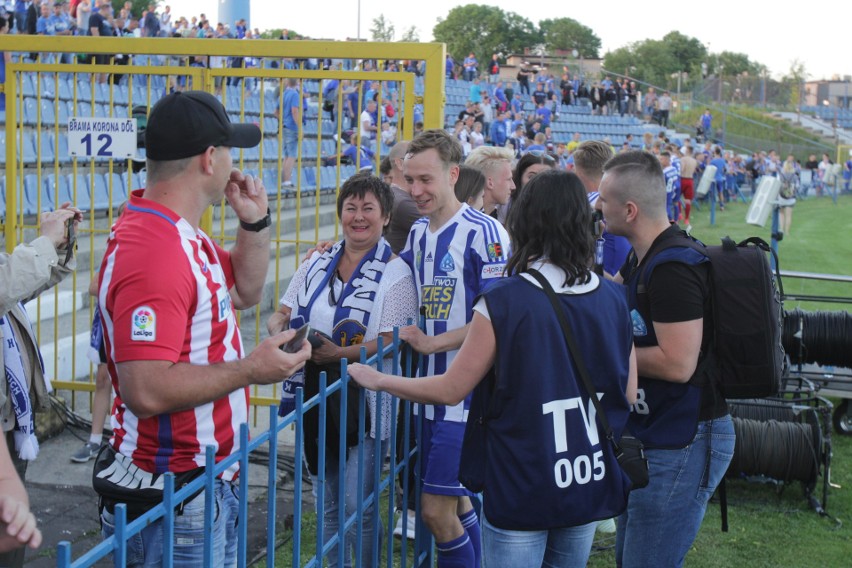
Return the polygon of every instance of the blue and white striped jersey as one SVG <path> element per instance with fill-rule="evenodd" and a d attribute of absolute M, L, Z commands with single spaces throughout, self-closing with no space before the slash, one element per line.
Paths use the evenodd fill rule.
<path fill-rule="evenodd" d="M 427 335 L 434 336 L 462 327 L 471 321 L 474 299 L 486 289 L 490 283 L 503 276 L 510 245 L 508 234 L 498 221 L 463 204 L 457 213 L 443 226 L 435 232 L 430 231 L 428 218 L 422 218 L 413 225 L 400 256 L 411 268 L 420 301 L 420 311 L 425 317 Z M 456 406 L 442 406 L 424 405 L 426 419 L 464 422 L 467 418 L 470 395 Z M 421 364 L 420 375 L 436 375 L 446 371 L 458 351 L 457 350 L 430 355 Z"/>

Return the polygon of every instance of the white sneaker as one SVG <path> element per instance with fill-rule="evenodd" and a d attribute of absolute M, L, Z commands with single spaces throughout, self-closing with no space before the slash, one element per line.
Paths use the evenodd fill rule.
<path fill-rule="evenodd" d="M 608 534 L 614 534 L 616 531 L 616 526 L 615 519 L 610 518 L 599 522 L 596 528 L 597 531 Z"/>
<path fill-rule="evenodd" d="M 401 514 L 399 517 L 393 532 L 394 535 L 401 538 L 403 533 L 403 519 L 407 518 L 406 537 L 413 541 L 415 537 L 416 515 L 414 511 L 408 509 L 407 514 Z"/>
<path fill-rule="evenodd" d="M 691 224 L 687 224 L 685 231 L 688 235 L 690 235 L 692 231 L 692 227 Z"/>

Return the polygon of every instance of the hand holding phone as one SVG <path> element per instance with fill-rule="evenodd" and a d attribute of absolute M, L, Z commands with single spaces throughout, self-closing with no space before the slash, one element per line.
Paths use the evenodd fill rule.
<path fill-rule="evenodd" d="M 75 217 L 71 217 L 66 222 L 66 255 L 64 265 L 67 265 L 73 256 L 76 245 Z"/>
<path fill-rule="evenodd" d="M 301 348 L 304 340 L 307 338 L 310 331 L 310 327 L 309 323 L 306 323 L 297 329 L 294 336 L 286 343 L 280 346 L 281 350 L 287 353 L 293 353 L 298 352 Z"/>

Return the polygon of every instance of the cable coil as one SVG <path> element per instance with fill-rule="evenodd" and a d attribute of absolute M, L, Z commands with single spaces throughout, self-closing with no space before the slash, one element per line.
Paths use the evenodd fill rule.
<path fill-rule="evenodd" d="M 792 311 L 785 311 L 782 338 L 782 342 L 785 352 L 790 355 L 791 364 L 812 363 L 845 367 L 852 367 L 852 349 L 848 349 L 852 343 L 852 315 L 842 311 L 820 311 L 810 312 L 797 309 Z"/>
<path fill-rule="evenodd" d="M 773 420 L 761 421 L 734 417 L 733 422 L 736 435 L 736 447 L 728 472 L 728 476 L 753 475 L 762 475 L 785 482 L 798 481 L 809 483 L 816 481 L 819 470 L 819 448 L 814 446 L 814 430 L 811 424 Z"/>

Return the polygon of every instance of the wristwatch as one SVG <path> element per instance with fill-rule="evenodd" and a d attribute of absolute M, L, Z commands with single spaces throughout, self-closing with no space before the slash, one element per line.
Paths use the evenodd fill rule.
<path fill-rule="evenodd" d="M 258 232 L 268 227 L 272 224 L 271 217 L 271 213 L 268 207 L 266 216 L 259 220 L 253 223 L 249 223 L 242 220 L 240 220 L 240 227 L 245 230 L 251 232 Z"/>

